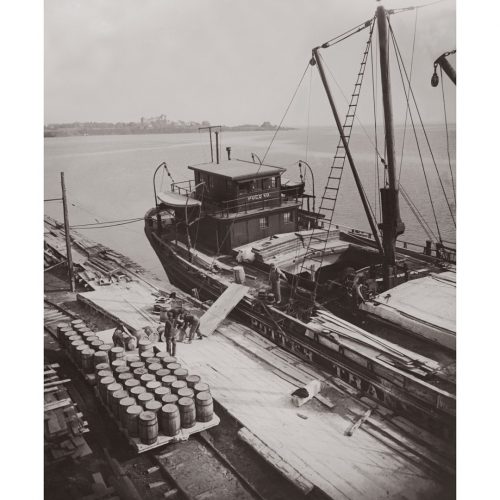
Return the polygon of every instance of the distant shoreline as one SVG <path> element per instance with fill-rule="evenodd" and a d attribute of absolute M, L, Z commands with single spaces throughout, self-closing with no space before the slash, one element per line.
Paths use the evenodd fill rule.
<path fill-rule="evenodd" d="M 170 134 L 189 133 L 199 132 L 199 128 L 206 126 L 202 124 L 184 126 L 180 125 L 169 125 L 162 127 L 143 128 L 138 126 L 129 124 L 126 125 L 101 127 L 96 124 L 88 125 L 65 124 L 63 125 L 50 125 L 44 127 L 44 138 L 80 136 L 126 135 Z M 221 126 L 221 132 L 232 131 L 237 132 L 260 131 L 275 131 L 277 126 L 266 123 L 262 125 Z M 281 130 L 295 130 L 290 127 L 282 127 Z"/>

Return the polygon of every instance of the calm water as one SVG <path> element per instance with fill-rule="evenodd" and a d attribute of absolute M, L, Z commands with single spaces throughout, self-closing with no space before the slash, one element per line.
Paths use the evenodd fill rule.
<path fill-rule="evenodd" d="M 206 134 L 161 134 L 153 135 L 110 136 L 51 138 L 45 140 L 45 198 L 60 197 L 59 172 L 64 171 L 69 202 L 69 214 L 72 225 L 141 217 L 154 205 L 152 175 L 157 165 L 166 160 L 175 181 L 192 178 L 192 171 L 185 166 L 211 160 Z M 80 230 L 82 233 L 125 254 L 156 273 L 163 275 L 162 269 L 143 232 L 143 222 L 113 228 Z M 413 134 L 407 132 L 402 165 L 401 183 L 435 233 L 437 232 Z M 315 174 L 316 196 L 321 196 L 338 139 L 332 128 L 321 127 L 310 129 L 307 159 Z M 296 129 L 279 133 L 265 161 L 287 167 L 286 178 L 298 179 L 299 173 L 296 160 L 306 159 L 306 130 Z M 376 173 L 374 149 L 363 131 L 353 133 L 350 144 L 354 159 L 373 208 L 378 213 L 379 209 L 376 205 Z M 369 228 L 347 162 L 334 221 L 365 230 Z M 227 132 L 222 135 L 222 152 L 226 146 L 232 146 L 232 158 L 250 159 L 251 151 L 263 158 L 274 132 Z M 455 229 L 424 139 L 420 137 L 424 162 L 443 239 L 455 241 Z M 445 126 L 435 125 L 427 128 L 429 139 L 449 200 L 454 201 L 446 147 Z M 407 229 L 402 239 L 422 243 L 427 238 L 403 199 L 400 210 Z M 62 207 L 60 203 L 45 203 L 46 214 L 62 220 Z M 450 127 L 450 150 L 453 172 L 455 177 L 455 127 Z M 401 159 L 403 128 L 396 128 L 396 137 L 398 165 Z M 167 178 L 158 175 L 158 185 L 168 186 Z M 305 182 L 311 182 L 308 175 Z"/>

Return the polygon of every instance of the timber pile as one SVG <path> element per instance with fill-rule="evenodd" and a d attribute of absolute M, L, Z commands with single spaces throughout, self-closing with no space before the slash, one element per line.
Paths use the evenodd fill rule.
<path fill-rule="evenodd" d="M 322 251 L 325 246 L 325 238 L 326 240 L 326 249 L 330 243 L 338 242 L 339 238 L 339 230 L 332 230 L 329 232 L 324 230 L 320 231 L 303 231 L 299 233 L 290 233 L 274 236 L 270 239 L 265 240 L 252 247 L 252 251 L 255 255 L 256 261 L 265 263 L 277 257 L 292 253 L 298 253 L 299 256 L 305 253 L 308 245 L 309 238 L 312 238 L 311 246 Z"/>
<path fill-rule="evenodd" d="M 308 325 L 309 328 L 321 335 L 331 336 L 334 341 L 341 344 L 350 341 L 356 343 L 359 347 L 363 346 L 381 351 L 386 356 L 378 355 L 379 359 L 383 359 L 396 366 L 399 366 L 419 376 L 425 376 L 437 374 L 440 367 L 439 363 L 427 357 L 408 350 L 403 347 L 385 340 L 358 327 L 336 316 L 332 313 L 322 309 L 316 311 Z"/>
<path fill-rule="evenodd" d="M 65 386 L 70 379 L 61 380 L 54 369 L 59 365 L 45 365 L 44 370 L 44 437 L 46 466 L 68 459 L 77 459 L 92 453 L 90 449 L 82 435 L 89 431 L 87 423 L 71 398 Z"/>
<path fill-rule="evenodd" d="M 128 282 L 133 279 L 129 275 L 135 276 L 143 274 L 145 270 L 130 259 L 100 244 L 87 239 L 76 232 L 72 230 L 71 237 L 73 248 L 73 260 L 77 270 L 77 280 L 85 286 L 94 290 L 95 286 L 109 285 L 124 280 Z M 44 240 L 46 260 L 49 258 L 47 253 L 53 254 L 60 259 L 66 259 L 65 237 L 63 226 L 52 218 L 46 216 Z"/>
<path fill-rule="evenodd" d="M 46 270 L 55 266 L 66 260 L 62 259 L 60 255 L 56 252 L 48 245 L 44 242 L 44 269 Z"/>

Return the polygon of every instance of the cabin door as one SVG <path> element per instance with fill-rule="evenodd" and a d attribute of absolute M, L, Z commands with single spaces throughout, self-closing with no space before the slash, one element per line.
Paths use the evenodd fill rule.
<path fill-rule="evenodd" d="M 233 239 L 233 247 L 237 247 L 246 243 L 249 241 L 248 234 L 248 221 L 239 221 L 234 224 Z"/>

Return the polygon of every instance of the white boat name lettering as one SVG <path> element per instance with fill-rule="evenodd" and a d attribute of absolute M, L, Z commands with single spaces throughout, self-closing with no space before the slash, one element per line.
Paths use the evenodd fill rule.
<path fill-rule="evenodd" d="M 248 196 L 248 201 L 260 200 L 261 199 L 270 197 L 270 194 L 268 193 L 261 193 L 263 194 L 259 194 Z"/>

